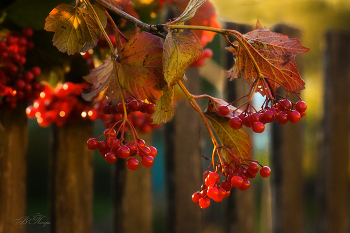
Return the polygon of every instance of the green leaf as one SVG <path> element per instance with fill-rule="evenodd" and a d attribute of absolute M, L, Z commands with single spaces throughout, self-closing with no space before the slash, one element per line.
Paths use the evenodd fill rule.
<path fill-rule="evenodd" d="M 181 23 L 186 21 L 194 17 L 198 8 L 207 0 L 190 0 L 187 6 L 182 14 L 172 22 L 170 23 Z"/>
<path fill-rule="evenodd" d="M 230 118 L 226 117 L 221 117 L 214 113 L 206 112 L 205 115 L 207 119 L 208 119 L 220 141 L 221 145 L 227 147 L 231 149 L 234 155 L 243 160 L 247 159 L 251 159 L 251 150 L 252 146 L 249 137 L 248 133 L 242 128 L 237 130 L 231 128 L 228 123 Z M 230 163 L 233 159 L 229 155 L 228 153 L 222 153 L 226 161 Z"/>
<path fill-rule="evenodd" d="M 165 40 L 163 50 L 163 60 L 164 78 L 167 83 L 169 87 L 173 86 L 180 80 L 184 77 L 184 74 L 188 66 L 201 57 L 203 49 L 199 40 L 195 34 L 191 32 L 185 32 L 177 33 L 169 32 Z"/>
<path fill-rule="evenodd" d="M 75 7 L 65 4 L 61 4 L 52 10 L 46 20 L 44 30 L 55 32 L 53 39 L 53 44 L 57 47 L 59 51 L 63 52 L 67 52 L 68 55 L 71 55 L 77 52 L 85 52 L 94 47 L 97 43 L 102 34 L 93 16 L 92 12 L 88 10 L 83 8 Z"/>
<path fill-rule="evenodd" d="M 155 110 L 154 108 L 155 111 L 152 116 L 153 122 L 151 123 L 156 124 L 165 123 L 172 119 L 174 112 L 173 102 L 174 90 L 172 87 L 171 89 L 165 90 L 159 100 L 156 101 Z"/>

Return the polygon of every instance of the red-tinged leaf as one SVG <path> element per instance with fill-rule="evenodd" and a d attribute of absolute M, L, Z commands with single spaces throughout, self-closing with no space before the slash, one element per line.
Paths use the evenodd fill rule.
<path fill-rule="evenodd" d="M 175 85 L 178 81 L 182 79 L 186 70 L 188 66 L 201 57 L 203 50 L 199 40 L 195 34 L 191 32 L 187 32 L 183 31 L 185 32 L 177 33 L 169 32 L 165 40 L 163 48 L 163 62 L 164 78 L 170 87 Z"/>
<path fill-rule="evenodd" d="M 229 117 L 221 117 L 214 113 L 206 112 L 205 115 L 209 121 L 213 128 L 220 141 L 221 145 L 230 148 L 233 154 L 237 157 L 241 159 L 251 159 L 251 150 L 252 146 L 249 137 L 248 133 L 242 128 L 237 130 L 233 129 L 229 126 Z M 232 155 L 228 153 L 222 153 L 225 160 L 229 163 L 233 161 Z"/>
<path fill-rule="evenodd" d="M 221 23 L 217 20 L 217 16 L 215 8 L 213 4 L 208 0 L 202 5 L 201 5 L 194 16 L 190 19 L 189 19 L 187 23 L 191 25 L 206 26 L 208 27 L 221 28 Z M 203 30 L 195 30 L 193 31 L 201 41 L 203 48 L 207 43 L 212 41 L 216 33 L 212 32 Z M 188 1 L 189 0 L 180 0 L 176 2 L 175 3 L 177 7 L 178 7 L 179 11 L 184 11 L 187 5 Z"/>
<path fill-rule="evenodd" d="M 230 113 L 226 116 L 225 117 L 229 118 L 240 115 L 243 111 L 231 105 L 227 105 L 229 104 L 223 100 L 217 98 L 211 97 L 210 96 L 207 108 L 205 111 L 205 112 L 210 113 L 215 113 L 219 115 L 218 110 L 219 107 L 222 106 L 228 106 L 230 110 Z"/>
<path fill-rule="evenodd" d="M 165 123 L 171 120 L 174 114 L 173 100 L 174 94 L 174 88 L 169 88 L 171 89 L 165 90 L 162 92 L 164 93 L 160 98 L 160 99 L 156 101 L 155 108 L 154 107 L 155 112 L 152 115 L 153 122 L 151 123 L 156 124 Z"/>
<path fill-rule="evenodd" d="M 163 47 L 160 38 L 151 34 L 146 32 L 142 32 L 131 38 L 128 42 L 124 44 L 120 52 L 118 61 L 116 65 L 118 79 L 123 89 L 131 95 L 138 99 L 159 99 L 163 94 L 162 88 L 167 84 L 164 80 L 162 66 L 162 59 Z"/>
<path fill-rule="evenodd" d="M 119 8 L 117 9 L 123 10 L 127 5 L 131 4 L 131 1 L 129 0 L 96 0 L 99 4 L 110 9 L 112 7 Z"/>
<path fill-rule="evenodd" d="M 196 12 L 201 5 L 207 0 L 191 0 L 185 4 L 187 5 L 186 6 L 184 10 L 181 15 L 172 22 L 170 23 L 183 23 L 183 22 L 187 21 L 195 16 Z"/>
<path fill-rule="evenodd" d="M 240 43 L 236 50 L 236 62 L 234 66 L 231 70 L 231 79 L 244 77 L 251 86 L 257 85 L 257 92 L 260 92 L 264 96 L 270 92 L 274 93 L 279 86 L 283 86 L 288 91 L 296 92 L 304 89 L 305 82 L 300 76 L 295 60 L 295 56 L 307 52 L 309 49 L 301 45 L 299 39 L 293 39 L 279 33 L 272 32 L 261 26 L 260 22 L 258 22 L 255 30 L 243 35 L 246 40 L 244 43 L 250 53 L 258 65 L 263 77 L 256 81 L 258 75 L 252 61 Z"/>
<path fill-rule="evenodd" d="M 94 47 L 102 34 L 93 16 L 92 12 L 88 10 L 83 8 L 75 7 L 65 4 L 61 4 L 52 10 L 46 20 L 44 30 L 55 32 L 53 39 L 53 44 L 57 47 L 59 51 L 68 53 L 69 56 L 77 52 L 85 52 Z M 100 17 L 103 16 L 103 18 L 100 18 L 101 22 L 106 26 L 106 17 L 103 12 L 103 14 L 99 14 Z"/>

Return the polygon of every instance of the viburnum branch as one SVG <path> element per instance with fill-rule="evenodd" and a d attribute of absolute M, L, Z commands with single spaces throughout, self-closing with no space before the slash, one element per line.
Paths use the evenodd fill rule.
<path fill-rule="evenodd" d="M 119 84 L 119 80 L 117 76 L 116 79 L 116 80 L 118 88 L 120 92 L 120 95 L 122 100 L 124 115 L 124 119 L 127 119 L 127 114 L 128 116 L 127 111 L 125 101 L 123 94 L 122 88 L 120 82 Z M 116 60 L 118 59 L 114 58 L 113 67 L 113 71 L 116 75 L 117 73 L 116 64 Z"/>
<path fill-rule="evenodd" d="M 86 5 L 88 5 L 90 9 L 93 14 L 98 26 L 106 40 L 114 57 L 116 57 L 116 56 L 113 45 L 108 36 L 98 16 L 93 7 L 89 1 L 90 0 L 83 0 Z"/>
<path fill-rule="evenodd" d="M 117 41 L 117 51 L 120 51 L 121 47 L 121 43 L 120 38 L 121 37 L 117 36 L 117 33 L 121 36 L 127 41 L 126 37 L 125 36 L 119 29 L 112 18 L 108 12 L 104 7 L 100 6 L 104 11 L 110 23 L 112 24 L 114 33 L 116 37 Z"/>
<path fill-rule="evenodd" d="M 211 138 L 215 148 L 217 146 L 219 145 L 213 133 L 209 123 L 206 118 L 203 112 L 196 101 L 195 100 L 193 96 L 187 89 L 181 81 L 179 81 L 178 84 L 179 86 L 186 96 L 189 102 L 195 109 L 200 115 L 202 118 L 206 126 Z"/>

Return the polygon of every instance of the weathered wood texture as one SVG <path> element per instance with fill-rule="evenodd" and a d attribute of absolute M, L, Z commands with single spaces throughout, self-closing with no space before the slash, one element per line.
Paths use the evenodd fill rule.
<path fill-rule="evenodd" d="M 165 154 L 166 158 L 166 178 L 168 205 L 168 211 L 167 232 L 172 233 L 193 232 L 191 233 L 203 232 L 202 217 L 202 212 L 198 205 L 192 202 L 191 197 L 195 190 L 200 188 L 202 181 L 202 164 L 200 135 L 201 133 L 201 120 L 199 115 L 189 104 L 186 98 L 176 102 L 176 112 L 172 121 L 166 124 Z M 200 93 L 200 79 L 197 68 L 190 68 L 186 73 L 188 80 L 186 86 L 190 92 L 196 94 Z"/>
<path fill-rule="evenodd" d="M 13 233 L 23 233 L 27 230 L 25 224 L 19 227 L 15 226 L 15 220 L 24 217 L 26 214 L 26 172 L 27 168 L 26 161 L 28 135 L 27 130 L 27 120 L 25 110 L 25 105 L 23 104 L 13 110 L 7 109 L 1 109 L 0 112 L 0 232 Z"/>
<path fill-rule="evenodd" d="M 303 151 L 303 120 L 297 123 L 293 123 L 289 122 L 284 125 L 280 125 L 275 121 L 273 122 L 272 133 L 272 153 L 271 157 L 272 167 L 271 183 L 272 189 L 272 198 L 273 232 L 277 233 L 281 232 L 288 233 L 303 232 L 303 169 L 302 165 Z M 301 34 L 299 30 L 285 25 L 278 25 L 274 27 L 273 31 L 281 33 L 288 36 L 290 38 L 297 38 L 301 39 Z M 298 57 L 296 58 L 299 71 L 302 77 L 302 57 Z M 291 94 L 288 98 L 290 101 L 295 103 L 299 100 L 297 96 Z M 286 92 L 280 88 L 276 91 L 285 98 Z"/>
<path fill-rule="evenodd" d="M 333 232 L 342 233 L 349 232 L 349 214 L 348 210 L 349 202 L 349 119 L 350 97 L 349 93 L 350 83 L 350 32 L 331 31 L 326 34 L 326 49 L 324 62 L 325 71 L 324 116 L 321 128 L 323 132 L 323 141 L 320 146 L 320 150 L 319 173 L 318 171 L 319 180 L 317 192 L 317 208 L 318 206 L 317 232 L 324 233 L 329 233 Z"/>
<path fill-rule="evenodd" d="M 147 168 L 142 165 L 140 160 L 140 165 L 137 170 L 133 171 L 126 168 L 126 159 L 118 159 L 118 161 L 114 164 L 112 169 L 113 195 L 113 232 L 118 233 L 153 233 L 152 192 L 152 181 L 151 174 L 152 168 Z M 152 134 L 145 135 L 139 134 L 140 138 L 145 140 L 147 146 L 152 146 Z M 127 141 L 132 141 L 131 136 Z"/>
<path fill-rule="evenodd" d="M 228 198 L 228 204 L 226 210 L 226 217 L 227 215 L 226 223 L 225 232 L 240 232 L 251 233 L 255 232 L 255 211 L 254 188 L 254 181 L 251 181 L 251 186 L 248 190 L 244 191 L 239 190 L 235 188 L 231 189 L 231 194 Z M 231 102 L 248 93 L 250 89 L 249 85 L 242 79 L 238 79 L 240 80 L 227 81 L 227 85 L 225 90 L 226 94 L 226 98 L 227 102 Z M 252 30 L 253 30 L 252 26 L 232 23 L 227 23 L 226 28 L 238 31 L 243 34 Z M 225 66 L 226 70 L 232 67 L 234 63 L 232 53 L 227 52 L 226 59 L 227 63 Z M 245 101 L 243 100 L 236 102 L 235 106 L 237 107 Z M 249 128 L 247 132 L 250 132 Z"/>
<path fill-rule="evenodd" d="M 54 233 L 79 233 L 83 232 L 87 233 L 92 232 L 92 214 L 93 192 L 93 176 L 92 151 L 87 148 L 86 142 L 91 137 L 93 128 L 91 122 L 78 122 L 62 127 L 53 127 L 52 136 L 50 165 L 51 185 L 50 189 L 51 195 L 51 210 L 50 231 Z"/>

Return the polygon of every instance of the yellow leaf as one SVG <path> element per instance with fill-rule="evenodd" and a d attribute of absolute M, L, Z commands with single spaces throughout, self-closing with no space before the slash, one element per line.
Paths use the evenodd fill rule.
<path fill-rule="evenodd" d="M 151 123 L 156 124 L 165 123 L 169 121 L 173 117 L 174 113 L 173 101 L 174 91 L 174 90 L 175 89 L 171 88 L 163 91 L 163 95 L 161 96 L 159 100 L 156 100 L 155 111 L 152 116 L 153 122 Z"/>

